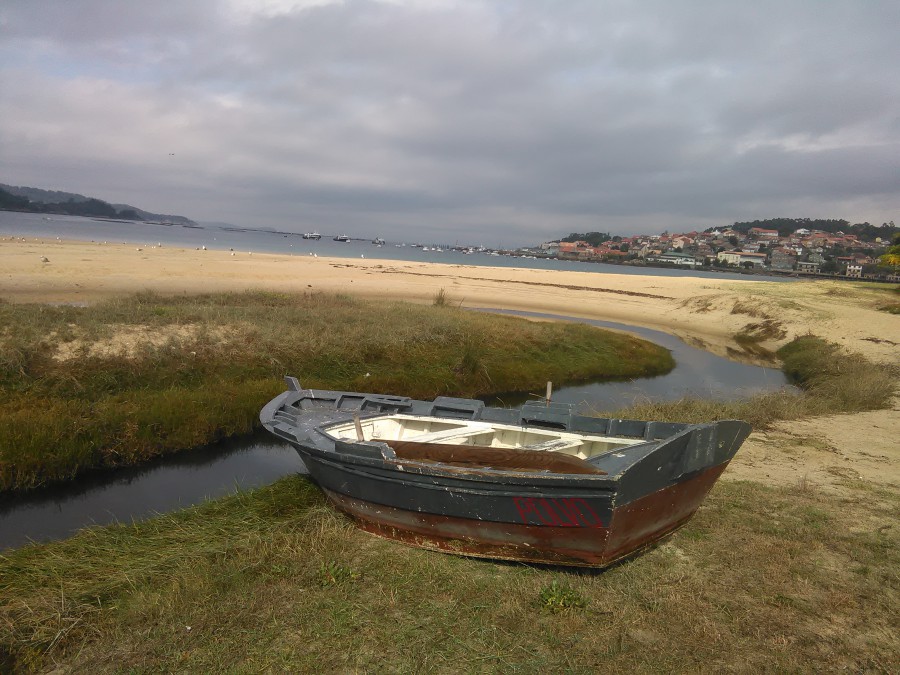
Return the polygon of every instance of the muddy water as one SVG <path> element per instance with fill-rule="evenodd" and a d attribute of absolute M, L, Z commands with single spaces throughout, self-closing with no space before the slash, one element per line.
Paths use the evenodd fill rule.
<path fill-rule="evenodd" d="M 29 542 L 64 538 L 87 526 L 115 523 L 129 523 L 233 493 L 240 489 L 249 489 L 269 484 L 283 476 L 306 470 L 299 456 L 288 444 L 278 441 L 267 432 L 261 431 L 252 435 L 186 451 L 139 466 L 88 475 L 68 484 L 34 491 L 23 496 L 0 498 L 0 550 L 20 546 Z"/>

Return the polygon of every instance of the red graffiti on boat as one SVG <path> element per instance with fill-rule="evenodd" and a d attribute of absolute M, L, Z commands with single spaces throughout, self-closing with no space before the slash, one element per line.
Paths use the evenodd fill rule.
<path fill-rule="evenodd" d="M 582 498 L 552 498 L 514 497 L 513 501 L 524 524 L 544 525 L 558 527 L 575 527 L 598 528 L 604 527 L 602 520 L 586 500 Z"/>

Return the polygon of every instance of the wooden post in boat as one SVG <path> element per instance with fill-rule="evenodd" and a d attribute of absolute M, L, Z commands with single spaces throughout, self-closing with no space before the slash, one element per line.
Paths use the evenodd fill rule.
<path fill-rule="evenodd" d="M 546 405 L 548 406 L 551 401 L 552 391 L 552 382 L 548 380 L 547 384 L 546 393 Z"/>
<path fill-rule="evenodd" d="M 355 413 L 353 417 L 355 427 L 358 441 L 364 441 L 364 435 L 360 420 L 360 417 L 358 413 Z"/>

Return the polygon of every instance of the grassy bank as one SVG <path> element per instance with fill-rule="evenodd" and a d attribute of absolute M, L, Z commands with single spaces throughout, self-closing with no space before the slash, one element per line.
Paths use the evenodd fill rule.
<path fill-rule="evenodd" d="M 320 493 L 302 477 L 290 477 L 270 486 L 134 525 L 92 529 L 65 541 L 19 549 L 0 557 L 0 670 L 127 671 L 131 672 L 306 671 L 554 671 L 691 672 L 701 670 L 890 672 L 900 647 L 894 611 L 900 602 L 900 497 L 897 492 L 845 477 L 841 496 L 820 492 L 804 481 L 784 490 L 747 482 L 719 482 L 693 520 L 665 544 L 600 575 L 479 561 L 419 550 L 368 536 L 326 505 Z M 766 406 L 761 400 L 704 408 L 668 407 L 670 413 L 714 417 L 750 416 L 758 425 L 815 412 L 843 412 L 883 406 L 893 390 L 893 375 L 808 336 L 782 350 L 786 369 L 806 390 Z M 855 382 L 880 393 L 863 398 Z"/>
<path fill-rule="evenodd" d="M 433 307 L 400 303 L 374 303 L 326 294 L 286 295 L 267 293 L 223 294 L 172 298 L 146 293 L 85 308 L 0 304 L 0 490 L 25 488 L 70 478 L 87 469 L 130 464 L 253 429 L 261 406 L 284 387 L 282 375 L 295 374 L 305 386 L 409 395 L 424 398 L 445 395 L 467 396 L 505 391 L 543 391 L 545 382 L 630 378 L 667 372 L 674 364 L 668 351 L 646 341 L 577 324 L 542 323 L 465 311 L 446 305 Z"/>
<path fill-rule="evenodd" d="M 690 524 L 666 544 L 603 574 L 582 574 L 473 560 L 414 549 L 366 535 L 325 505 L 320 493 L 301 477 L 283 479 L 272 486 L 138 524 L 92 530 L 65 541 L 19 550 L 0 558 L 0 669 L 62 669 L 67 672 L 459 671 L 592 672 L 695 672 L 699 670 L 888 672 L 898 651 L 895 610 L 900 602 L 900 535 L 892 525 L 900 514 L 900 498 L 894 493 L 862 491 L 853 499 L 835 499 L 803 487 L 781 490 L 750 483 L 720 483 Z"/>
<path fill-rule="evenodd" d="M 670 402 L 643 402 L 612 412 L 612 416 L 696 423 L 724 419 L 743 419 L 757 430 L 766 428 L 779 421 L 826 414 L 856 412 L 886 408 L 897 390 L 898 373 L 896 368 L 870 362 L 858 354 L 847 353 L 838 346 L 814 336 L 796 338 L 776 352 L 782 363 L 782 368 L 789 378 L 801 387 L 800 391 L 775 391 L 735 401 L 691 398 Z"/>

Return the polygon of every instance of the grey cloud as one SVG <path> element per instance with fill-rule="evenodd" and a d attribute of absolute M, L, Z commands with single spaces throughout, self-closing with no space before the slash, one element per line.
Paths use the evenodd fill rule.
<path fill-rule="evenodd" d="M 745 217 L 821 215 L 859 220 L 891 220 L 900 203 L 897 156 L 900 86 L 894 72 L 900 52 L 893 28 L 900 23 L 900 6 L 891 2 L 640 2 L 473 2 L 422 7 L 408 4 L 352 1 L 319 5 L 285 14 L 236 16 L 225 2 L 123 3 L 99 0 L 23 2 L 15 0 L 0 10 L 9 39 L 0 51 L 0 143 L 10 181 L 80 191 L 209 220 L 252 219 L 254 224 L 298 228 L 305 222 L 344 224 L 362 236 L 375 227 L 384 237 L 425 223 L 431 232 L 531 242 L 583 227 L 621 232 L 721 224 Z M 814 214 L 791 211 L 812 204 L 834 211 Z"/>
<path fill-rule="evenodd" d="M 120 2 L 116 0 L 79 0 L 75 3 L 64 0 L 6 0 L 0 12 L 0 20 L 9 38 L 41 41 L 46 40 L 68 48 L 81 44 L 89 44 L 100 48 L 104 45 L 117 44 L 145 36 L 161 39 L 189 35 L 215 23 L 220 15 L 219 5 L 213 0 L 193 0 L 186 2 L 179 0 L 155 0 L 151 2 Z"/>

